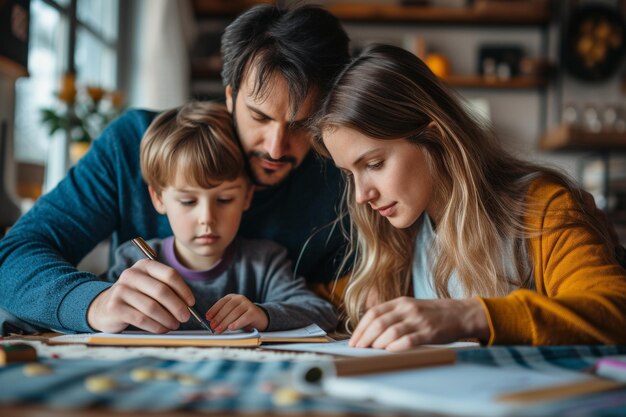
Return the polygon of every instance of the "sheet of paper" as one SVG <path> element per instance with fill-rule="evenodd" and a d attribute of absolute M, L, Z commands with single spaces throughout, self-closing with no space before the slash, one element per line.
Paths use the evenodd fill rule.
<path fill-rule="evenodd" d="M 259 332 L 255 330 L 249 332 L 243 331 L 228 331 L 220 335 L 212 334 L 207 331 L 202 330 L 192 331 L 174 331 L 163 334 L 157 334 L 141 331 L 130 331 L 119 333 L 100 333 L 78 334 L 71 334 L 54 337 L 50 340 L 57 343 L 86 343 L 95 338 L 129 339 L 144 339 L 149 340 L 154 339 L 159 340 L 165 338 L 171 339 L 192 340 L 212 339 L 213 340 L 239 340 L 259 337 Z"/>
<path fill-rule="evenodd" d="M 316 324 L 312 324 L 307 327 L 296 329 L 282 331 L 264 332 L 259 332 L 261 338 L 295 338 L 312 337 L 325 336 L 327 333 L 323 330 Z"/>
<path fill-rule="evenodd" d="M 533 389 L 542 389 L 592 379 L 587 375 L 566 371 L 553 371 L 548 373 L 517 367 L 495 367 L 473 364 L 460 363 L 452 366 L 444 366 L 361 376 L 343 377 L 332 377 L 324 379 L 322 383 L 324 391 L 331 395 L 354 400 L 371 399 L 380 403 L 412 410 L 475 416 L 498 416 L 508 414 L 521 404 L 500 401 L 499 397 L 506 394 Z"/>
<path fill-rule="evenodd" d="M 348 339 L 339 341 L 321 344 L 317 343 L 297 343 L 286 345 L 275 345 L 263 346 L 262 349 L 283 350 L 322 353 L 333 355 L 359 357 L 377 356 L 390 354 L 391 353 L 383 349 L 363 348 L 356 348 L 348 346 Z M 455 342 L 455 343 L 436 345 L 423 345 L 427 347 L 435 347 L 456 349 L 477 348 L 481 345 L 477 343 L 469 342 Z"/>

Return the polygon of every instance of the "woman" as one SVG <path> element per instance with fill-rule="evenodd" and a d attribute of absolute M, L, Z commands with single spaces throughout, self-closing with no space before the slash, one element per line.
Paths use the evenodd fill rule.
<path fill-rule="evenodd" d="M 614 233 L 589 196 L 558 172 L 516 159 L 505 152 L 489 131 L 464 110 L 459 101 L 417 57 L 399 48 L 379 45 L 368 48 L 341 73 L 317 120 L 317 151 L 332 158 L 347 176 L 346 201 L 351 221 L 352 250 L 345 259 L 353 259 L 352 272 L 345 294 L 345 308 L 352 331 L 351 346 L 402 350 L 426 343 L 446 343 L 465 338 L 477 338 L 487 344 L 605 344 L 626 343 L 626 272 L 616 259 L 621 250 Z"/>

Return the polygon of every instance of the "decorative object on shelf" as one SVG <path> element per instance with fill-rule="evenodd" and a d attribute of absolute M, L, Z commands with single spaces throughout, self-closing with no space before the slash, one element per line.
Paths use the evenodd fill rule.
<path fill-rule="evenodd" d="M 109 122 L 119 115 L 123 109 L 124 95 L 119 91 L 108 91 L 102 88 L 94 86 L 86 86 L 80 89 L 76 85 L 76 75 L 72 73 L 66 73 L 63 78 L 58 94 L 59 102 L 54 107 L 42 109 L 42 120 L 49 128 L 50 137 L 59 129 L 66 131 L 70 140 L 70 154 L 72 162 L 76 162 L 88 149 L 93 139 L 95 139 Z"/>
<path fill-rule="evenodd" d="M 623 58 L 626 40 L 625 26 L 620 12 L 617 8 L 599 4 L 592 4 L 582 6 L 573 12 L 566 27 L 566 31 L 563 37 L 564 64 L 569 73 L 583 81 L 596 82 L 609 78 L 617 71 Z"/>
<path fill-rule="evenodd" d="M 619 103 L 590 103 L 580 106 L 572 102 L 567 102 L 563 108 L 562 113 L 562 125 L 571 128 L 575 128 L 581 131 L 589 133 L 597 133 L 601 132 L 622 134 L 626 133 L 626 117 L 623 106 Z"/>
<path fill-rule="evenodd" d="M 508 79 L 520 75 L 520 63 L 524 55 L 523 49 L 516 45 L 483 45 L 479 47 L 478 73 L 485 77 L 503 79 Z"/>
<path fill-rule="evenodd" d="M 451 73 L 449 60 L 442 54 L 438 53 L 431 52 L 426 55 L 424 61 L 431 71 L 440 78 L 444 79 L 448 77 Z"/>

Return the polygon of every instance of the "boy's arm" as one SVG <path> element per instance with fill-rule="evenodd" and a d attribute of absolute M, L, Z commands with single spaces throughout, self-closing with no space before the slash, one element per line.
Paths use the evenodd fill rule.
<path fill-rule="evenodd" d="M 280 249 L 272 253 L 266 264 L 266 271 L 259 275 L 263 279 L 258 284 L 262 301 L 257 303 L 268 314 L 269 324 L 267 331 L 290 329 L 304 327 L 313 323 L 317 324 L 326 331 L 334 331 L 337 325 L 337 314 L 331 303 L 317 296 L 307 288 L 304 279 L 300 277 L 294 277 L 292 272 L 291 263 L 285 250 Z"/>

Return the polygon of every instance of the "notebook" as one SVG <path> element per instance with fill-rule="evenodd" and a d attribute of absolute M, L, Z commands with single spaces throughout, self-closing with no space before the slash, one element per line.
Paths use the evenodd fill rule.
<path fill-rule="evenodd" d="M 287 331 L 259 332 L 255 329 L 251 331 L 229 331 L 222 334 L 211 334 L 207 331 L 200 330 L 194 331 L 174 331 L 163 334 L 156 334 L 140 331 L 128 331 L 120 333 L 102 333 L 70 334 L 53 337 L 48 340 L 48 344 L 79 344 L 113 346 L 142 346 L 173 347 L 192 346 L 201 347 L 205 346 L 226 347 L 230 346 L 237 347 L 255 347 L 265 343 L 295 343 L 300 342 L 315 343 L 322 343 L 331 341 L 324 330 L 315 324 L 306 327 Z"/>

